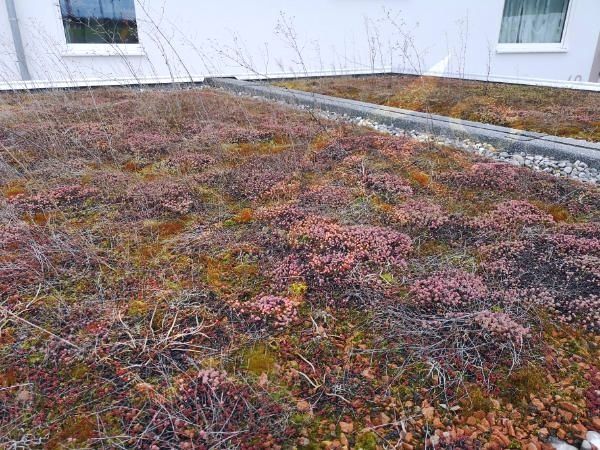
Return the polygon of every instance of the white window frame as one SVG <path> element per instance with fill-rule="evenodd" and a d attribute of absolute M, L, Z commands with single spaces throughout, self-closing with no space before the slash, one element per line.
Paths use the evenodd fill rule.
<path fill-rule="evenodd" d="M 498 43 L 496 46 L 496 53 L 564 53 L 568 52 L 567 37 L 572 14 L 576 0 L 568 0 L 567 11 L 563 28 L 561 42 L 557 43 L 499 43 L 502 27 L 503 17 L 505 8 L 506 0 L 505 0 L 502 11 L 502 15 L 500 20 L 500 24 L 498 38 Z"/>
<path fill-rule="evenodd" d="M 70 44 L 65 42 L 65 46 L 61 52 L 61 56 L 72 57 L 81 57 L 108 56 L 145 56 L 146 54 L 143 48 L 140 44 Z"/>
<path fill-rule="evenodd" d="M 62 48 L 60 52 L 61 56 L 66 57 L 85 57 L 108 56 L 128 57 L 135 56 L 146 56 L 146 52 L 140 42 L 136 44 L 113 44 L 109 43 L 105 44 L 67 43 L 66 39 L 62 13 L 60 6 L 60 2 L 55 2 L 57 18 L 59 23 L 61 36 L 63 36 L 62 44 Z M 139 27 L 138 29 L 138 42 L 139 40 Z"/>

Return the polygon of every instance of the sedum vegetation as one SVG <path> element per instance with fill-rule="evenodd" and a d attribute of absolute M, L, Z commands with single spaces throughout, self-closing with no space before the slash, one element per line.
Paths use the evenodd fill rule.
<path fill-rule="evenodd" d="M 308 113 L 207 89 L 170 91 L 102 90 L 5 94 L 0 99 L 0 447 L 190 449 L 227 448 L 540 448 L 553 435 L 577 444 L 588 430 L 600 428 L 600 192 L 596 187 L 482 159 L 461 152 L 320 119 Z"/>
<path fill-rule="evenodd" d="M 361 77 L 338 77 L 284 81 L 276 84 L 284 87 L 395 107 L 531 131 L 598 142 L 600 138 L 600 93 L 566 89 L 430 77 L 419 77 L 407 75 L 388 75 Z"/>

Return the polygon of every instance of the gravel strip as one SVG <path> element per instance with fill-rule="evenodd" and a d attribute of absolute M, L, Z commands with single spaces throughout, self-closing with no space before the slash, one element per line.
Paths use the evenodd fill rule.
<path fill-rule="evenodd" d="M 435 144 L 455 147 L 465 151 L 518 166 L 524 166 L 536 171 L 545 172 L 558 177 L 565 177 L 592 184 L 600 184 L 600 171 L 594 167 L 590 167 L 584 161 L 559 160 L 549 156 L 523 152 L 510 153 L 496 148 L 490 144 L 468 139 L 456 139 L 428 134 L 414 130 L 410 131 L 389 125 L 382 124 L 372 120 L 358 116 L 352 116 L 319 109 L 315 109 L 305 105 L 296 105 L 280 100 L 265 99 L 263 96 L 237 92 L 238 96 L 273 102 L 290 107 L 310 112 L 316 116 L 331 120 L 339 121 L 366 127 L 385 133 L 397 136 L 405 136 L 413 138 L 421 142 L 431 142 Z M 231 92 L 231 90 L 219 87 L 225 90 Z"/>
<path fill-rule="evenodd" d="M 566 177 L 593 184 L 600 183 L 600 172 L 595 168 L 590 168 L 585 162 L 579 161 L 559 160 L 546 156 L 521 152 L 512 154 L 505 151 L 501 151 L 487 143 L 483 143 L 468 139 L 463 140 L 441 137 L 419 132 L 413 130 L 409 131 L 378 123 L 374 121 L 360 117 L 353 117 L 326 111 L 312 111 L 320 116 L 328 119 L 341 121 L 371 128 L 381 132 L 397 136 L 409 136 L 421 142 L 431 141 L 435 144 L 455 147 L 473 153 L 518 166 L 524 166 L 536 171 L 546 172 L 559 177 Z M 304 107 L 300 109 L 310 109 Z"/>

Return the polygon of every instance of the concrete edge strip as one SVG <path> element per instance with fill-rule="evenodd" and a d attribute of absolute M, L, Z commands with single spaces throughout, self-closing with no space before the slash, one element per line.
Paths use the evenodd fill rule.
<path fill-rule="evenodd" d="M 470 139 L 490 144 L 509 153 L 523 152 L 548 156 L 559 159 L 576 160 L 583 161 L 591 167 L 600 168 L 600 144 L 581 140 L 553 136 L 464 120 L 362 102 L 278 87 L 259 82 L 242 81 L 232 78 L 206 78 L 205 83 L 210 86 L 221 88 L 235 92 L 242 93 L 333 112 L 350 116 L 367 118 L 383 124 L 455 139 Z"/>

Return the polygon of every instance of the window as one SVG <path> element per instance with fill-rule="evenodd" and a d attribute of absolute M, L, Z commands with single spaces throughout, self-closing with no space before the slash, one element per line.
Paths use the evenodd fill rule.
<path fill-rule="evenodd" d="M 499 44 L 558 44 L 562 43 L 569 4 L 569 0 L 506 0 L 504 9 Z"/>
<path fill-rule="evenodd" d="M 134 0 L 60 0 L 60 6 L 67 44 L 138 44 L 138 37 L 137 26 L 135 13 Z"/>

